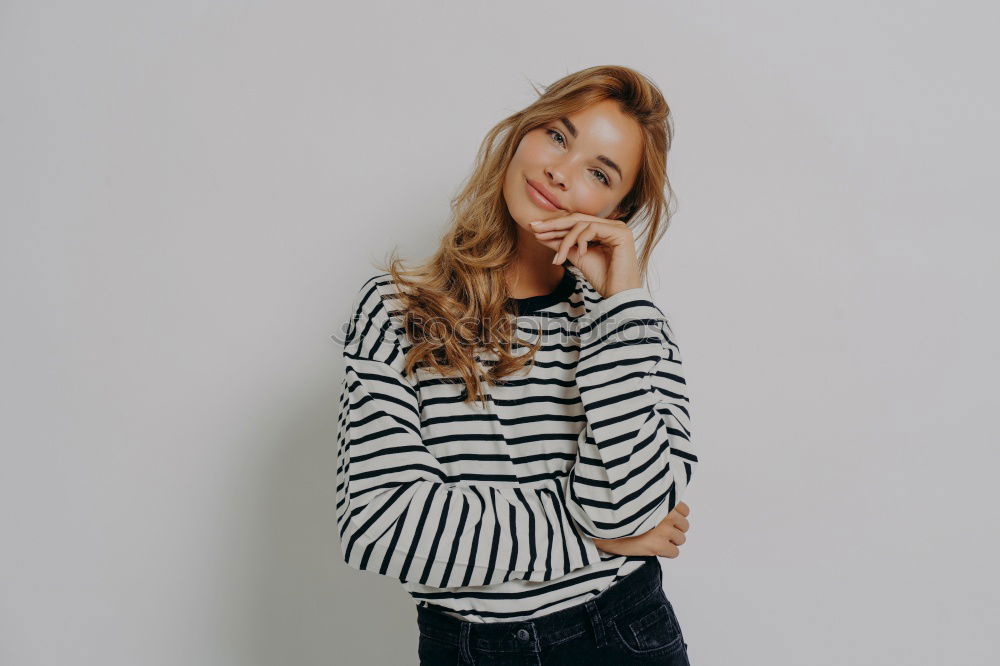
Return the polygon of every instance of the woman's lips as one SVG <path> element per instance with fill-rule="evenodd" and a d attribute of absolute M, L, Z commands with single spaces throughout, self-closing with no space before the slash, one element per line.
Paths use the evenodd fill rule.
<path fill-rule="evenodd" d="M 526 181 L 525 185 L 528 196 L 534 203 L 545 210 L 554 211 L 562 210 L 560 208 L 552 203 L 545 197 L 527 181 Z"/>

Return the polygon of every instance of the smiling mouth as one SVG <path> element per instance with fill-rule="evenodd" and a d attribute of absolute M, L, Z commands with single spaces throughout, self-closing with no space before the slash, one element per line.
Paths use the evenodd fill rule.
<path fill-rule="evenodd" d="M 540 207 L 550 210 L 563 210 L 560 206 L 548 199 L 543 193 L 533 186 L 529 180 L 525 180 L 527 190 L 528 188 L 529 197 L 533 199 Z"/>

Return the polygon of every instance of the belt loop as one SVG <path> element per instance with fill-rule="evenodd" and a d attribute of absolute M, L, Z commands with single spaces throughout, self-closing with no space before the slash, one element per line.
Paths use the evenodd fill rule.
<path fill-rule="evenodd" d="M 585 608 L 589 616 L 591 624 L 593 628 L 597 648 L 603 648 L 606 644 L 603 621 L 595 601 L 592 599 L 585 603 Z"/>
<path fill-rule="evenodd" d="M 471 622 L 467 621 L 462 621 L 461 624 L 459 640 L 459 650 L 462 662 L 470 665 L 474 663 L 470 648 L 470 638 Z"/>

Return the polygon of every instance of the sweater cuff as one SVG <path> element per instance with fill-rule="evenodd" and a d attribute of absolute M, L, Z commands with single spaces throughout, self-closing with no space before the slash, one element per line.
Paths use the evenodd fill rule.
<path fill-rule="evenodd" d="M 581 330 L 581 341 L 584 345 L 613 331 L 626 322 L 636 320 L 666 320 L 665 315 L 652 300 L 649 291 L 643 286 L 620 291 L 594 304 L 591 308 L 584 326 Z M 628 333 L 628 329 L 622 333 L 628 337 L 638 335 Z"/>

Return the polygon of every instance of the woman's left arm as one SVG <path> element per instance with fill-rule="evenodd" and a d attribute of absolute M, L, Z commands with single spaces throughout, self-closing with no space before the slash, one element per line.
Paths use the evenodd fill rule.
<path fill-rule="evenodd" d="M 604 297 L 590 309 L 591 320 L 580 329 L 580 352 L 576 376 L 587 423 L 579 438 L 579 448 L 574 466 L 565 480 L 568 511 L 589 537 L 606 540 L 632 537 L 648 532 L 664 520 L 682 498 L 698 459 L 691 442 L 687 388 L 676 338 L 664 313 L 654 304 L 641 284 L 639 265 L 632 230 L 621 220 L 611 220 L 580 213 L 533 223 L 536 241 L 556 251 L 552 261 L 558 264 L 569 259 Z"/>
<path fill-rule="evenodd" d="M 580 329 L 581 347 L 576 376 L 587 424 L 580 435 L 576 462 L 566 480 L 567 509 L 586 535 L 599 539 L 615 539 L 635 536 L 655 528 L 675 507 L 684 494 L 698 460 L 691 439 L 689 400 L 677 340 L 663 312 L 652 302 L 644 288 L 625 289 L 595 304 L 591 322 Z"/>

